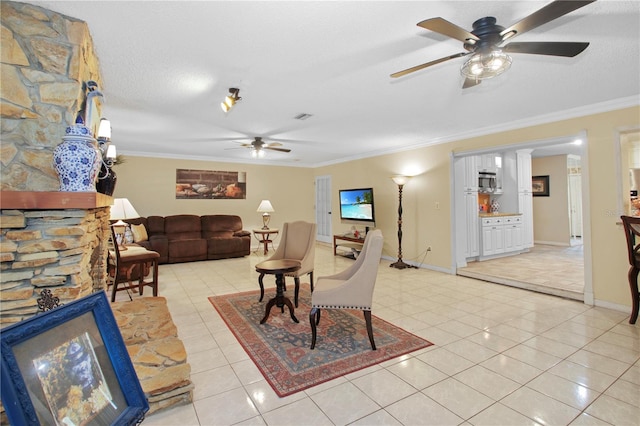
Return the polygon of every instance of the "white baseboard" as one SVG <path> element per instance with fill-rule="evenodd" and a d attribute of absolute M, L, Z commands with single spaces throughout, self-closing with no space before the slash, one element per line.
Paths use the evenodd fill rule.
<path fill-rule="evenodd" d="M 571 247 L 571 245 L 570 243 L 566 243 L 551 241 L 540 241 L 536 240 L 535 239 L 534 244 L 547 245 L 558 246 L 567 247 Z"/>
<path fill-rule="evenodd" d="M 426 264 L 419 263 L 414 261 L 408 261 L 404 259 L 403 260 L 405 263 L 420 269 L 427 269 L 448 274 L 455 275 L 455 270 L 444 268 Z M 392 262 L 396 262 L 397 258 L 392 258 L 383 254 L 382 259 L 388 260 Z"/>
<path fill-rule="evenodd" d="M 626 313 L 630 315 L 632 307 L 630 306 L 622 305 L 606 301 L 596 299 L 595 302 L 595 306 L 597 307 L 601 307 L 618 311 Z"/>

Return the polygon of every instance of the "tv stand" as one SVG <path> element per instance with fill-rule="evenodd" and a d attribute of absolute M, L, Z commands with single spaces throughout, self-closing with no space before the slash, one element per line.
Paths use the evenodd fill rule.
<path fill-rule="evenodd" d="M 337 246 L 344 247 L 351 249 L 361 250 L 364 243 L 364 239 L 346 235 L 334 235 L 333 240 L 334 256 L 337 255 Z M 346 243 L 340 243 L 337 241 L 346 241 Z"/>

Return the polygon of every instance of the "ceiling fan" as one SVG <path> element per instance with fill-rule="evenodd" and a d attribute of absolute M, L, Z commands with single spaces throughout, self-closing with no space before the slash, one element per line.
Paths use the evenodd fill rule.
<path fill-rule="evenodd" d="M 460 71 L 465 78 L 463 89 L 480 84 L 481 80 L 494 77 L 506 71 L 511 66 L 511 57 L 506 53 L 518 53 L 572 57 L 576 56 L 589 46 L 589 42 L 511 42 L 501 47 L 502 43 L 516 36 L 560 17 L 595 1 L 556 0 L 507 28 L 497 25 L 496 18 L 489 16 L 478 19 L 472 25 L 474 29 L 470 32 L 440 17 L 433 18 L 418 22 L 418 26 L 447 36 L 463 42 L 463 46 L 467 51 L 451 55 L 391 74 L 393 79 L 452 59 L 472 55 L 464 64 Z"/>
<path fill-rule="evenodd" d="M 245 147 L 251 149 L 251 153 L 254 158 L 260 157 L 264 157 L 265 153 L 265 150 L 270 150 L 282 152 L 287 153 L 292 150 L 285 148 L 278 148 L 283 145 L 278 142 L 264 142 L 261 137 L 255 137 L 253 142 L 248 143 L 244 143 L 240 144 L 241 147 Z"/>

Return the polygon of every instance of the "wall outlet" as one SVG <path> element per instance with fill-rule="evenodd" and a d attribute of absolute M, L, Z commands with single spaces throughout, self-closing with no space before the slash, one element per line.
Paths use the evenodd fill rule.
<path fill-rule="evenodd" d="M 440 210 L 440 204 L 437 200 L 435 203 L 435 208 L 436 210 Z"/>

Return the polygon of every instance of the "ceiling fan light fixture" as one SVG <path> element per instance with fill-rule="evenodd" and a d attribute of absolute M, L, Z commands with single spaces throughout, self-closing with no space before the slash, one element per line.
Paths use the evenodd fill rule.
<path fill-rule="evenodd" d="M 266 154 L 266 152 L 262 149 L 251 148 L 251 154 L 252 158 L 264 158 Z"/>
<path fill-rule="evenodd" d="M 495 50 L 487 53 L 477 53 L 464 63 L 461 69 L 461 73 L 464 77 L 477 80 L 482 80 L 492 78 L 501 74 L 510 68 L 513 59 L 508 55 L 500 50 Z"/>

